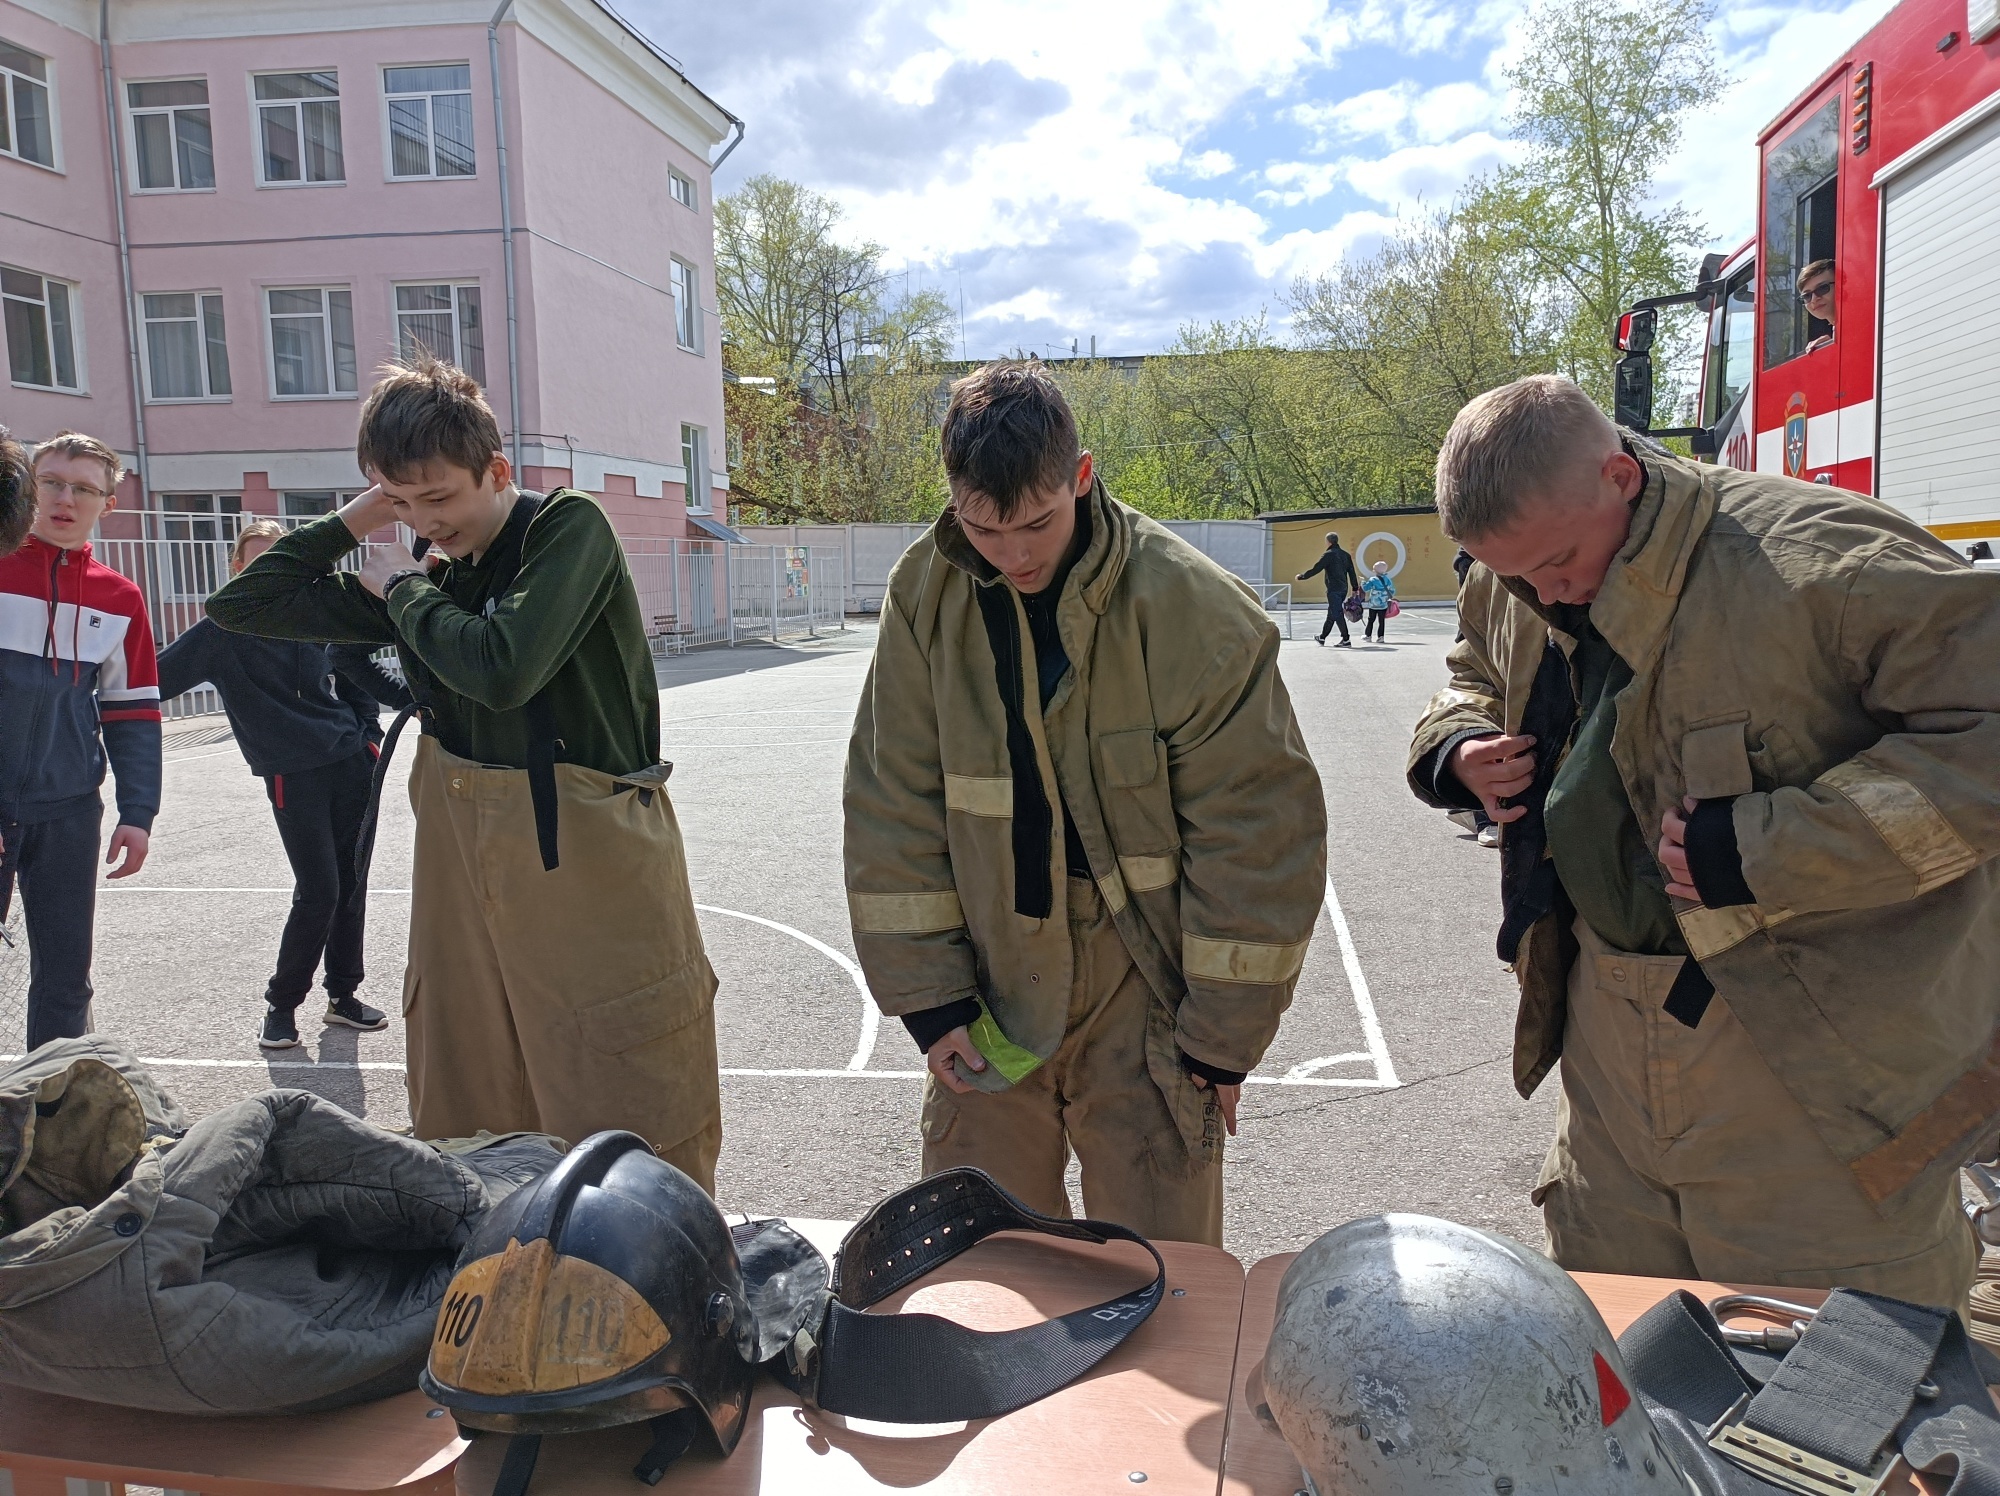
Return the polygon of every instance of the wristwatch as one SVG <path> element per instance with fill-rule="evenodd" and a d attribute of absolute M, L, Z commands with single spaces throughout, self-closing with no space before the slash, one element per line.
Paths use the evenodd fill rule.
<path fill-rule="evenodd" d="M 414 567 L 399 570 L 391 574 L 384 583 L 381 595 L 386 602 L 397 586 L 407 580 L 414 579 L 427 579 L 429 573 L 425 568 Z"/>

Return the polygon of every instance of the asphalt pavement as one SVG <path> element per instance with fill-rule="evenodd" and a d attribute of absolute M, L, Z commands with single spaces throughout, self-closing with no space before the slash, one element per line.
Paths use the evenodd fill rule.
<path fill-rule="evenodd" d="M 1300 612 L 1281 665 L 1324 782 L 1330 826 L 1330 892 L 1292 1011 L 1247 1093 L 1227 1164 L 1226 1245 L 1245 1259 L 1301 1246 L 1325 1228 L 1365 1212 L 1430 1212 L 1540 1241 L 1529 1194 L 1554 1124 L 1554 1082 L 1526 1103 L 1510 1087 L 1512 982 L 1492 953 L 1498 910 L 1496 854 L 1407 794 L 1402 773 L 1410 726 L 1439 683 L 1454 624 L 1448 611 L 1411 609 L 1394 621 L 1387 646 L 1314 644 L 1317 615 Z M 705 936 L 718 973 L 725 1132 L 718 1191 L 728 1210 L 849 1218 L 916 1176 L 920 1059 L 898 1023 L 874 1023 L 853 958 L 840 870 L 840 789 L 846 737 L 874 639 L 866 624 L 816 640 L 709 651 L 664 662 L 660 670 L 666 750 Z M 132 1041 L 186 1108 L 198 1114 L 273 1085 L 313 1089 L 387 1127 L 406 1126 L 401 1019 L 380 1035 L 319 1026 L 317 1002 L 301 1010 L 305 1047 L 268 1057 L 254 1044 L 263 991 L 291 883 L 264 795 L 218 717 L 169 724 L 165 801 L 147 868 L 128 883 L 104 885 L 98 902 L 97 1027 Z M 400 788 L 386 797 L 370 902 L 367 1001 L 399 1015 L 411 834 L 410 810 Z M 20 1046 L 20 958 L 0 946 L 0 1021 Z"/>

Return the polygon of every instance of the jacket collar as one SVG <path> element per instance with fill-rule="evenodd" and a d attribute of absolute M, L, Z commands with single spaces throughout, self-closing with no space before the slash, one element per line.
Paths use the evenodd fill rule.
<path fill-rule="evenodd" d="M 22 543 L 19 553 L 22 557 L 35 561 L 45 568 L 65 552 L 62 548 L 54 546 L 31 534 Z M 92 557 L 92 543 L 86 540 L 83 544 L 66 552 L 77 563 L 88 562 Z"/>
<path fill-rule="evenodd" d="M 1095 615 L 1104 614 L 1131 550 L 1132 512 L 1112 499 L 1098 478 L 1086 498 L 1092 519 L 1090 539 L 1082 555 L 1073 563 L 1063 593 L 1076 592 Z M 948 506 L 933 526 L 934 543 L 941 557 L 973 578 L 977 584 L 989 586 L 1005 582 L 997 570 L 980 555 L 959 524 L 955 509 Z"/>
<path fill-rule="evenodd" d="M 1590 611 L 1591 621 L 1620 657 L 1637 673 L 1648 667 L 1663 644 L 1683 589 L 1689 565 L 1714 516 L 1718 500 L 1697 466 L 1666 454 L 1628 448 L 1647 473 L 1647 487 L 1635 509 L 1627 541 L 1614 558 Z"/>

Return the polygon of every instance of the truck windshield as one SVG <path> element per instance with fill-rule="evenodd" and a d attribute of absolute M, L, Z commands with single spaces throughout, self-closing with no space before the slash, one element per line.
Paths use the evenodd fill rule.
<path fill-rule="evenodd" d="M 1747 265 L 1728 278 L 1723 295 L 1710 315 L 1707 355 L 1704 364 L 1705 385 L 1700 424 L 1711 427 L 1720 421 L 1751 381 L 1754 363 L 1755 332 L 1754 267 Z"/>
<path fill-rule="evenodd" d="M 1830 324 L 1811 316 L 1799 298 L 1798 273 L 1807 266 L 1835 259 L 1836 176 L 1840 139 L 1840 98 L 1838 94 L 1766 154 L 1764 227 L 1760 252 L 1764 269 L 1764 362 L 1767 369 L 1797 356 L 1832 330 Z"/>

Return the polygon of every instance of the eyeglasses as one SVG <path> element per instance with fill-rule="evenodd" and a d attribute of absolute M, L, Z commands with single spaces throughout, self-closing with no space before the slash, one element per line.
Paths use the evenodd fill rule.
<path fill-rule="evenodd" d="M 38 494 L 42 499 L 55 499 L 67 491 L 77 500 L 86 503 L 106 500 L 112 496 L 106 491 L 85 483 L 71 482 L 50 477 L 38 477 L 36 485 Z"/>
<path fill-rule="evenodd" d="M 1801 288 L 1799 295 L 1802 302 L 1809 302 L 1831 294 L 1833 289 L 1833 282 L 1829 280 L 1807 288 Z"/>

